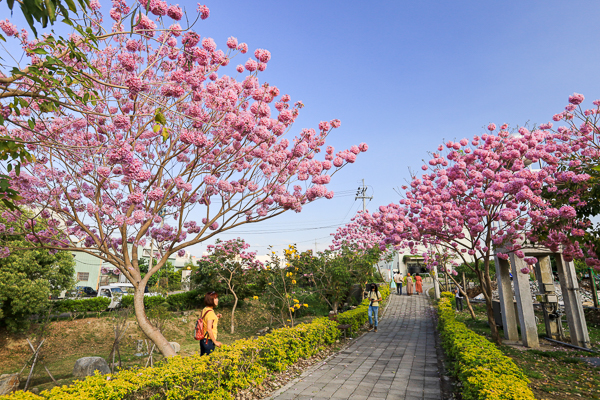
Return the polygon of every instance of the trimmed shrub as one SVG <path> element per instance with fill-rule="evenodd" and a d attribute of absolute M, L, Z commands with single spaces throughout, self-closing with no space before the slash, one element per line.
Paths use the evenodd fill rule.
<path fill-rule="evenodd" d="M 107 309 L 111 301 L 109 298 L 103 297 L 92 297 L 94 298 L 74 299 L 57 300 L 52 302 L 53 308 L 53 312 L 61 313 L 82 312 L 100 312 Z"/>
<path fill-rule="evenodd" d="M 528 385 L 529 381 L 522 370 L 508 357 L 503 354 L 496 346 L 485 338 L 468 329 L 464 323 L 456 321 L 450 298 L 444 294 L 438 304 L 439 314 L 438 328 L 440 332 L 443 347 L 453 365 L 454 373 L 463 385 L 462 398 L 466 400 L 536 400 Z"/>
<path fill-rule="evenodd" d="M 451 303 L 452 308 L 456 308 L 456 299 L 454 294 L 446 291 L 447 292 L 442 292 L 440 293 L 440 297 L 441 299 L 444 298 L 448 299 Z"/>
<path fill-rule="evenodd" d="M 172 400 L 195 399 L 234 399 L 237 391 L 255 385 L 260 385 L 269 372 L 281 371 L 302 358 L 311 357 L 338 339 L 340 335 L 336 322 L 323 318 L 319 318 L 308 324 L 302 324 L 292 328 L 282 328 L 259 338 L 238 340 L 232 346 L 224 346 L 216 350 L 209 356 L 196 355 L 187 357 L 176 356 L 152 368 L 143 368 L 121 371 L 115 374 L 103 376 L 97 375 L 75 382 L 70 386 L 55 387 L 49 391 L 44 391 L 38 396 L 20 391 L 0 398 L 8 400 L 86 400 L 99 399 L 110 400 L 133 399 L 153 399 L 166 398 Z"/>
<path fill-rule="evenodd" d="M 169 304 L 172 311 L 180 311 L 198 308 L 203 306 L 200 296 L 201 292 L 196 289 L 187 292 L 169 295 L 166 300 Z"/>
<path fill-rule="evenodd" d="M 158 306 L 168 301 L 167 298 L 161 295 L 156 295 L 152 296 L 144 296 L 144 304 L 145 308 L 150 309 L 156 308 Z M 133 307 L 134 295 L 123 295 L 121 298 L 121 304 L 120 302 L 122 308 Z"/>

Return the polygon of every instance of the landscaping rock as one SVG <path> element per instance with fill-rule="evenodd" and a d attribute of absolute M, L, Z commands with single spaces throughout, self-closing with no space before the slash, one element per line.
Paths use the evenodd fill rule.
<path fill-rule="evenodd" d="M 179 353 L 181 349 L 180 345 L 176 342 L 169 342 L 169 343 L 176 353 Z"/>
<path fill-rule="evenodd" d="M 94 375 L 94 371 L 98 371 L 102 374 L 110 373 L 109 367 L 106 361 L 101 357 L 84 357 L 77 360 L 74 366 L 73 373 L 73 377 L 83 377 L 90 376 Z"/>
<path fill-rule="evenodd" d="M 19 374 L 2 374 L 0 377 L 0 395 L 6 395 L 17 390 L 19 386 Z"/>

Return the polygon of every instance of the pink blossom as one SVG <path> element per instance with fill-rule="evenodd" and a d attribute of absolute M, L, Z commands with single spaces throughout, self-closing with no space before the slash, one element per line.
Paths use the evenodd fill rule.
<path fill-rule="evenodd" d="M 577 213 L 575 209 L 574 208 L 570 206 L 564 205 L 559 209 L 559 213 L 561 217 L 566 218 L 572 218 L 576 217 Z"/>
<path fill-rule="evenodd" d="M 208 18 L 210 14 L 210 11 L 208 7 L 204 5 L 200 5 L 200 3 L 198 3 L 197 11 L 200 13 L 201 19 L 203 19 L 203 20 Z"/>
<path fill-rule="evenodd" d="M 251 72 L 255 71 L 257 68 L 257 62 L 251 59 L 249 59 L 245 64 L 245 69 Z"/>
<path fill-rule="evenodd" d="M 206 50 L 210 52 L 211 52 L 215 51 L 216 47 L 216 45 L 215 41 L 211 38 L 204 38 L 202 41 L 202 47 Z"/>
<path fill-rule="evenodd" d="M 181 20 L 183 13 L 182 9 L 178 6 L 172 5 L 168 7 L 167 11 L 167 15 L 171 18 L 177 21 Z"/>
<path fill-rule="evenodd" d="M 267 63 L 270 60 L 271 56 L 270 52 L 264 49 L 257 49 L 254 54 L 257 59 L 258 60 L 263 63 Z"/>
<path fill-rule="evenodd" d="M 490 123 L 487 128 L 489 131 L 493 131 L 496 130 L 496 125 L 494 123 Z"/>
<path fill-rule="evenodd" d="M 584 100 L 584 96 L 582 94 L 574 93 L 573 95 L 569 96 L 569 103 L 574 104 L 572 105 L 577 105 L 581 104 Z"/>
<path fill-rule="evenodd" d="M 10 23 L 8 19 L 4 20 L 5 21 L 0 20 L 0 28 L 6 35 L 10 37 L 15 36 L 18 34 L 18 30 L 16 26 L 14 24 Z"/>
<path fill-rule="evenodd" d="M 229 37 L 226 44 L 227 44 L 227 47 L 231 49 L 236 49 L 238 45 L 238 41 L 237 38 L 233 37 Z"/>

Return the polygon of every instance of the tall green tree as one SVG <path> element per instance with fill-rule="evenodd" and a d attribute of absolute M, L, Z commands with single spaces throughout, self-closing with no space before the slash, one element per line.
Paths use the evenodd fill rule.
<path fill-rule="evenodd" d="M 71 289 L 75 285 L 74 272 L 75 263 L 73 256 L 68 252 L 60 251 L 53 254 L 49 250 L 41 249 L 21 250 L 12 251 L 8 257 L 0 258 L 0 320 L 0 324 L 6 325 L 10 331 L 17 331 L 25 329 L 30 325 L 30 315 L 45 312 L 49 307 L 50 303 L 49 299 L 50 295 L 57 295 L 62 291 Z M 12 228 L 3 221 L 0 225 L 0 245 L 3 249 L 9 240 L 11 248 L 25 247 L 30 245 L 23 241 L 6 234 Z"/>

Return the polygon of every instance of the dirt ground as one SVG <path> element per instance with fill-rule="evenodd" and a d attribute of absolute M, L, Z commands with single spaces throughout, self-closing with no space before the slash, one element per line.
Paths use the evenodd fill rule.
<path fill-rule="evenodd" d="M 108 313 L 98 318 L 89 318 L 74 320 L 63 320 L 50 322 L 46 329 L 45 342 L 42 348 L 40 361 L 44 363 L 60 385 L 67 384 L 73 381 L 71 374 L 76 360 L 82 357 L 93 356 L 103 357 L 110 363 L 109 357 L 114 339 L 114 331 L 113 314 Z M 241 338 L 255 336 L 258 330 L 270 325 L 270 316 L 262 304 L 257 301 L 246 302 L 245 307 L 236 309 L 236 330 L 234 334 L 229 333 L 231 309 L 218 310 L 224 315 L 219 324 L 219 340 L 226 344 L 230 344 Z M 20 372 L 32 354 L 27 341 L 28 337 L 36 346 L 38 342 L 36 331 L 40 326 L 33 326 L 29 331 L 19 334 L 12 334 L 0 329 L 0 374 Z M 181 313 L 169 313 L 164 332 L 167 340 L 181 344 L 181 355 L 189 355 L 198 351 L 198 342 L 192 338 L 196 319 L 194 315 L 181 315 Z M 123 367 L 145 366 L 148 356 L 135 356 L 138 340 L 143 340 L 144 336 L 133 316 L 128 318 L 129 327 L 120 345 Z M 50 389 L 54 385 L 40 363 L 35 370 L 30 387 L 36 387 L 40 390 Z M 28 373 L 28 369 L 22 373 L 22 388 Z M 162 355 L 154 354 L 154 361 L 162 360 Z M 144 345 L 143 353 L 147 351 Z"/>

